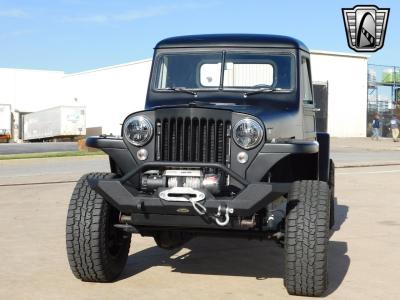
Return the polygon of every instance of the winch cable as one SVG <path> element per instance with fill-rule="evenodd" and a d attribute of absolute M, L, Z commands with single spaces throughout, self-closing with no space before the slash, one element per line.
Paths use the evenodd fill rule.
<path fill-rule="evenodd" d="M 198 214 L 202 216 L 207 214 L 207 210 L 205 206 L 204 206 L 200 203 L 189 197 L 185 197 L 192 205 L 194 209 Z"/>
<path fill-rule="evenodd" d="M 230 219 L 229 214 L 232 214 L 235 210 L 232 208 L 220 206 L 218 208 L 217 214 L 213 215 L 208 213 L 206 207 L 197 201 L 189 197 L 185 196 L 186 200 L 192 204 L 193 209 L 201 216 L 206 216 L 211 219 L 214 220 L 217 225 L 221 226 L 225 226 L 229 223 Z M 220 217 L 224 217 L 223 221 Z"/>

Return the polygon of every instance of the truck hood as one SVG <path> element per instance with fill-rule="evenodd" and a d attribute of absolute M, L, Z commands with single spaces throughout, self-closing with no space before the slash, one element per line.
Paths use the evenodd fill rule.
<path fill-rule="evenodd" d="M 267 102 L 262 105 L 240 104 L 231 103 L 211 102 L 194 101 L 190 103 L 184 104 L 171 104 L 159 106 L 152 107 L 147 109 L 157 109 L 178 108 L 193 107 L 218 109 L 225 110 L 229 110 L 235 112 L 239 112 L 251 115 L 256 117 L 265 122 L 278 118 L 282 118 L 282 115 L 290 114 L 290 111 L 294 109 L 283 103 L 271 103 Z"/>

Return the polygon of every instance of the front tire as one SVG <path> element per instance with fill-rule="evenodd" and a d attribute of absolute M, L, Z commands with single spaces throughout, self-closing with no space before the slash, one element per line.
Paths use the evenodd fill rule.
<path fill-rule="evenodd" d="M 69 264 L 74 276 L 83 281 L 96 282 L 109 282 L 115 280 L 121 273 L 126 263 L 131 241 L 131 235 L 116 228 L 112 225 L 118 223 L 119 217 L 119 212 L 107 203 L 102 196 L 92 189 L 88 182 L 88 178 L 107 179 L 113 178 L 113 174 L 103 173 L 91 173 L 81 177 L 77 183 L 70 200 L 67 219 L 66 232 L 66 244 Z"/>
<path fill-rule="evenodd" d="M 330 212 L 330 191 L 327 183 L 318 181 L 298 181 L 293 183 L 288 200 L 288 212 L 285 225 L 285 268 L 284 283 L 288 293 L 292 295 L 309 296 L 321 296 L 325 291 L 327 287 L 327 258 L 328 248 Z"/>

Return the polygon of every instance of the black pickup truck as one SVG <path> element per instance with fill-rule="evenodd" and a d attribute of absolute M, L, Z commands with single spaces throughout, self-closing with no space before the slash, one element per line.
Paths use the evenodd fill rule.
<path fill-rule="evenodd" d="M 330 158 L 329 135 L 315 131 L 315 113 L 318 109 L 314 107 L 309 50 L 303 43 L 293 38 L 283 36 L 243 34 L 218 34 L 175 37 L 162 40 L 156 45 L 148 88 L 145 110 L 129 114 L 123 123 L 121 137 L 106 136 L 88 137 L 87 146 L 100 149 L 109 155 L 111 173 L 89 173 L 80 179 L 73 192 L 68 212 L 66 241 L 69 262 L 74 275 L 83 281 L 110 282 L 117 278 L 126 264 L 132 233 L 153 237 L 160 248 L 170 249 L 179 247 L 192 238 L 201 235 L 225 237 L 239 237 L 274 240 L 283 246 L 285 254 L 284 283 L 290 295 L 321 296 L 327 288 L 327 263 L 329 232 L 334 222 L 334 165 Z"/>

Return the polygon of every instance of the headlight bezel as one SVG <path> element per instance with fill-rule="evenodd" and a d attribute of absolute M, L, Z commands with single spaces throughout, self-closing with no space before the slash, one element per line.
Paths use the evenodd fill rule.
<path fill-rule="evenodd" d="M 237 122 L 233 128 L 232 132 L 234 143 L 235 141 L 236 145 L 245 150 L 250 150 L 255 148 L 260 145 L 264 137 L 264 126 L 258 121 L 252 118 L 247 117 L 242 119 L 241 119 Z M 245 123 L 247 123 L 255 126 L 256 127 L 258 136 L 255 142 L 249 145 L 245 145 L 241 143 L 240 144 L 239 138 L 237 135 L 237 131 L 239 127 L 240 126 Z"/>
<path fill-rule="evenodd" d="M 134 146 L 138 147 L 142 147 L 149 143 L 152 139 L 154 134 L 154 126 L 151 121 L 147 116 L 141 115 L 133 115 L 129 117 L 128 117 L 124 123 L 123 128 L 123 132 L 124 136 L 128 142 Z M 130 138 L 130 134 L 129 134 L 128 130 L 129 125 L 135 120 L 141 123 L 147 125 L 148 131 L 149 131 L 147 137 L 142 141 L 138 142 Z"/>

